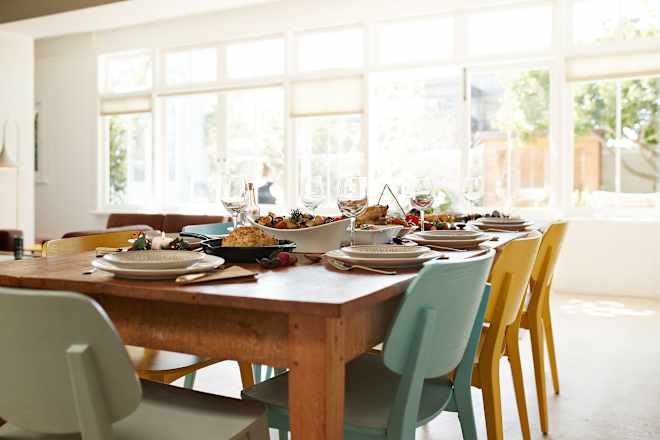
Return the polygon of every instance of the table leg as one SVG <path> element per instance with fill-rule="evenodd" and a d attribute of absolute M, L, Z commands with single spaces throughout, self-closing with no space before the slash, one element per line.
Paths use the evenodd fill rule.
<path fill-rule="evenodd" d="M 289 392 L 290 426 L 293 440 L 343 440 L 345 369 L 343 320 L 300 315 L 291 315 L 289 322 L 289 363 L 290 369 Z"/>

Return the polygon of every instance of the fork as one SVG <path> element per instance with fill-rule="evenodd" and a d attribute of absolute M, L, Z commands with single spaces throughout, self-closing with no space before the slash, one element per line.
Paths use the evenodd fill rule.
<path fill-rule="evenodd" d="M 387 271 L 359 265 L 354 265 L 350 266 L 338 260 L 334 259 L 328 259 L 328 263 L 334 267 L 339 270 L 345 271 L 349 271 L 355 269 L 359 269 L 376 273 L 388 275 L 395 275 L 398 273 L 394 271 Z"/>

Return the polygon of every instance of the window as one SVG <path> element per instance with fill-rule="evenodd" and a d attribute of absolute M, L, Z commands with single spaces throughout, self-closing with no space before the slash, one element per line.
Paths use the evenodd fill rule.
<path fill-rule="evenodd" d="M 589 44 L 620 40 L 630 40 L 660 36 L 660 3 L 655 0 L 576 0 L 573 5 L 573 29 L 574 41 L 578 44 Z"/>
<path fill-rule="evenodd" d="M 550 195 L 549 166 L 550 80 L 548 70 L 528 70 L 474 73 L 470 80 L 470 107 L 472 140 L 468 157 L 470 172 L 483 176 L 486 190 L 483 205 L 503 208 L 518 207 L 542 207 L 548 204 Z"/>
<path fill-rule="evenodd" d="M 281 75 L 285 72 L 285 47 L 283 38 L 272 38 L 274 39 L 261 40 L 229 44 L 226 47 L 226 74 L 229 79 L 234 79 L 263 77 Z"/>
<path fill-rule="evenodd" d="M 297 63 L 298 71 L 303 72 L 317 71 L 331 69 L 352 69 L 361 67 L 364 63 L 364 34 L 361 28 L 348 28 L 344 29 L 315 32 L 306 32 L 297 35 Z"/>
<path fill-rule="evenodd" d="M 147 112 L 127 115 L 115 115 L 103 117 L 104 141 L 106 156 L 106 165 L 107 187 L 106 200 L 109 205 L 143 205 L 148 202 L 151 196 L 151 115 Z"/>
<path fill-rule="evenodd" d="M 378 48 L 379 62 L 383 64 L 410 63 L 428 61 L 436 59 L 446 59 L 452 57 L 454 50 L 454 34 L 453 19 L 448 17 L 428 19 L 417 19 L 402 22 L 398 21 L 380 25 L 378 33 Z"/>
<path fill-rule="evenodd" d="M 643 78 L 581 83 L 574 86 L 574 205 L 597 207 L 602 203 L 615 199 L 603 193 L 626 193 L 631 195 L 619 197 L 619 201 L 649 207 L 657 206 L 657 198 L 650 198 L 640 195 L 660 192 L 660 149 L 659 145 L 660 121 L 660 76 Z"/>
<path fill-rule="evenodd" d="M 371 126 L 372 160 L 375 186 L 371 192 L 378 191 L 387 183 L 402 189 L 417 175 L 431 176 L 448 195 L 447 208 L 452 201 L 456 202 L 460 186 L 461 152 L 459 136 L 462 94 L 462 75 L 460 70 L 425 69 L 421 70 L 374 74 L 370 77 L 371 95 Z"/>
<path fill-rule="evenodd" d="M 167 85 L 176 85 L 205 82 L 211 82 L 217 80 L 217 50 L 214 48 L 197 49 L 169 52 L 165 54 L 165 67 L 166 77 L 165 81 Z"/>
<path fill-rule="evenodd" d="M 116 54 L 101 56 L 100 61 L 100 90 L 104 93 L 129 93 L 149 89 L 152 84 L 152 73 L 153 63 L 152 56 L 150 51 L 137 51 L 133 52 Z"/>
<path fill-rule="evenodd" d="M 467 23 L 468 40 L 467 42 L 469 55 L 483 55 L 498 54 L 510 52 L 527 52 L 544 50 L 550 48 L 552 39 L 552 8 L 548 6 L 537 6 L 516 9 L 500 10 L 478 13 L 468 16 Z"/>

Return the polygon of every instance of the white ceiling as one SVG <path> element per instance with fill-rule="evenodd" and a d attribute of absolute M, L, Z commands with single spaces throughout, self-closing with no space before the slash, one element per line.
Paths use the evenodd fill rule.
<path fill-rule="evenodd" d="M 74 11 L 19 21 L 0 25 L 0 32 L 4 31 L 26 35 L 35 38 L 44 38 L 70 34 L 103 30 L 134 25 L 221 10 L 245 7 L 253 4 L 273 2 L 278 0 L 130 0 Z"/>

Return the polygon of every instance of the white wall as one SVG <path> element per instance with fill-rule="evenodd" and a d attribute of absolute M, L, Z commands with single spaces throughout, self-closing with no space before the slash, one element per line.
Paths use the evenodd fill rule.
<path fill-rule="evenodd" d="M 18 223 L 2 225 L 5 227 L 14 227 L 23 230 L 26 244 L 32 243 L 34 239 L 35 224 L 34 201 L 34 160 L 33 156 L 34 134 L 33 124 L 34 102 L 34 43 L 32 38 L 8 33 L 0 33 L 0 134 L 5 121 L 10 121 L 7 125 L 7 146 L 9 153 L 14 159 L 19 158 L 17 179 L 4 179 L 2 183 L 6 192 L 11 180 L 15 181 L 13 190 L 18 198 Z M 0 201 L 1 210 L 3 201 Z"/>

